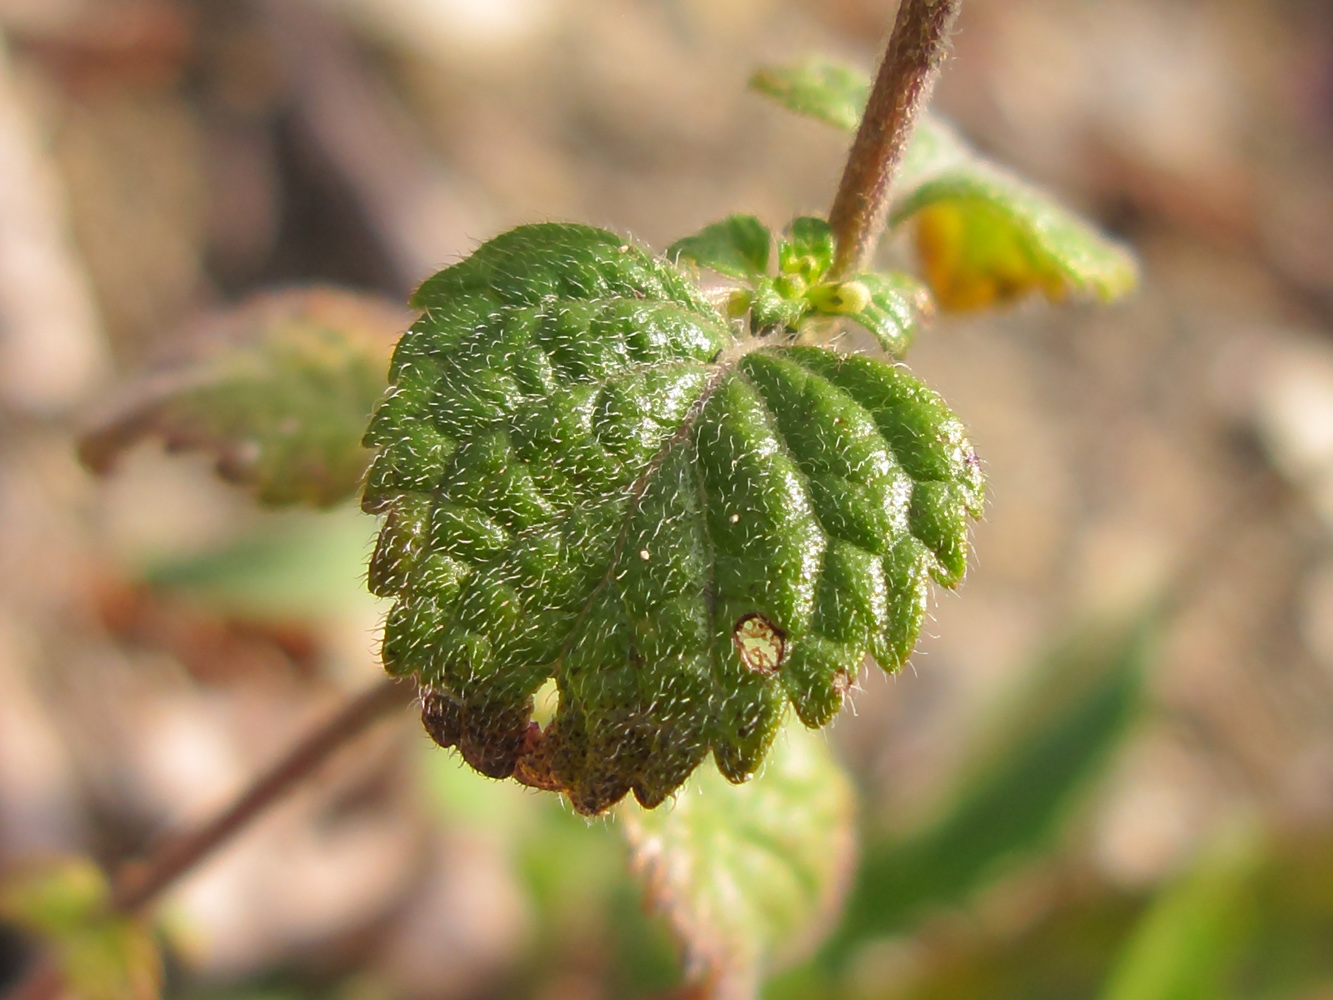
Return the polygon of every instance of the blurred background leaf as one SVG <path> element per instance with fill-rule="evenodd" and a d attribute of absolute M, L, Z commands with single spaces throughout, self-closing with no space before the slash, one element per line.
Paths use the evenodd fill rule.
<path fill-rule="evenodd" d="M 965 903 L 991 879 L 1047 848 L 1114 750 L 1124 738 L 1140 705 L 1140 691 L 1151 648 L 1151 621 L 1142 619 L 1121 624 L 1094 626 L 1074 634 L 1029 678 L 1027 691 L 1013 701 L 990 740 L 978 740 L 962 770 L 961 786 L 939 819 L 900 842 L 868 845 L 839 931 L 826 950 L 826 959 L 835 963 L 859 940 L 906 930 L 929 909 Z"/>
<path fill-rule="evenodd" d="M 664 914 L 682 942 L 692 979 L 707 984 L 708 995 L 724 1000 L 745 1000 L 755 995 L 762 976 L 812 946 L 838 912 L 854 861 L 853 798 L 850 782 L 829 753 L 822 736 L 793 723 L 777 738 L 765 768 L 747 784 L 733 786 L 712 768 L 700 768 L 667 809 L 647 810 L 629 804 L 620 811 L 634 855 L 633 865 L 645 883 L 651 904 Z"/>
<path fill-rule="evenodd" d="M 150 446 L 124 452 L 116 476 L 94 481 L 73 461 L 74 420 L 110 380 L 190 352 L 198 322 L 275 288 L 331 283 L 403 302 L 418 280 L 507 226 L 544 219 L 588 220 L 660 248 L 733 212 L 779 222 L 826 209 L 849 138 L 842 130 L 768 108 L 743 86 L 751 68 L 813 50 L 870 68 L 893 15 L 883 0 L 419 0 L 0 0 L 0 161 L 16 165 L 0 204 L 6 273 L 0 277 L 0 338 L 6 358 L 0 414 L 0 868 L 54 852 L 93 857 L 108 871 L 168 826 L 205 815 L 350 687 L 371 680 L 379 614 L 359 578 L 373 524 L 349 511 L 256 513 L 246 492 L 215 481 L 207 453 L 169 459 Z M 1325 1000 L 1333 981 L 1333 449 L 1333 261 L 1326 232 L 1333 213 L 1333 9 L 1318 3 L 1181 4 L 1167 0 L 967 0 L 933 107 L 974 145 L 1136 247 L 1145 290 L 1106 309 L 1026 303 L 987 317 L 943 313 L 909 360 L 969 423 L 993 486 L 965 593 L 939 601 L 910 672 L 864 682 L 828 742 L 856 780 L 872 859 L 936 827 L 977 772 L 976 735 L 1029 684 L 1038 653 L 1113 598 L 1144 593 L 1192 552 L 1209 552 L 1193 592 L 1163 629 L 1138 716 L 1102 779 L 1038 850 L 948 892 L 849 948 L 835 978 L 805 964 L 802 1000 L 1089 1000 L 1101 994 L 1139 919 L 1191 869 L 1215 831 L 1257 816 L 1269 846 L 1246 894 L 1255 914 L 1238 944 L 1232 989 L 1263 1000 Z M 665 921 L 645 915 L 618 830 L 543 807 L 535 794 L 499 806 L 480 778 L 471 812 L 421 792 L 428 761 L 452 767 L 407 712 L 228 850 L 169 902 L 189 933 L 168 955 L 170 995 L 197 1000 L 267 992 L 313 1000 L 680 999 L 683 973 Z M 940 129 L 919 132 L 902 185 L 959 154 Z M 909 222 L 881 249 L 884 267 L 907 268 L 914 256 Z M 0 994 L 28 952 L 0 927 Z"/>
<path fill-rule="evenodd" d="M 279 506 L 301 503 L 324 508 L 353 496 L 370 459 L 360 442 L 374 405 L 385 389 L 389 353 L 411 316 L 379 299 L 329 288 L 310 288 L 264 294 L 215 319 L 201 337 L 196 355 L 175 368 L 150 377 L 126 391 L 124 403 L 82 438 L 79 455 L 90 469 L 106 474 L 121 453 L 145 437 L 160 437 L 170 451 L 201 449 L 216 456 L 217 472 L 225 479 L 251 487 L 261 504 Z"/>

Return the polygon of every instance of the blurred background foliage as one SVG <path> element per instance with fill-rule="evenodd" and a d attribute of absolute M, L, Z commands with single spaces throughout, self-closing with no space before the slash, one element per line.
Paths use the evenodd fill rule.
<path fill-rule="evenodd" d="M 1135 299 L 1108 309 L 1027 304 L 996 316 L 941 318 L 916 344 L 910 363 L 967 421 L 993 484 L 966 587 L 940 597 L 912 667 L 894 679 L 870 673 L 826 738 L 858 786 L 860 850 L 845 909 L 822 945 L 769 981 L 772 998 L 1023 1000 L 1333 997 L 1333 167 L 1333 10 L 1320 1 L 969 0 L 935 104 L 981 150 L 1015 167 L 1138 248 L 1145 278 Z M 628 233 L 658 249 L 732 211 L 774 223 L 828 205 L 847 138 L 777 110 L 744 88 L 753 67 L 815 51 L 870 68 L 893 12 L 872 0 L 0 0 L 0 872 L 0 985 L 16 981 L 38 934 L 57 934 L 95 965 L 115 927 L 25 886 L 33 859 L 87 856 L 110 869 L 167 827 L 204 818 L 323 712 L 373 677 L 380 607 L 362 588 L 374 524 L 353 511 L 259 513 L 200 456 L 174 459 L 141 447 L 100 483 L 78 466 L 73 442 L 115 380 L 182 357 L 257 293 L 317 281 L 377 294 L 394 310 L 420 278 L 506 226 L 543 219 L 578 219 Z M 668 921 L 646 907 L 615 819 L 586 823 L 550 797 L 478 778 L 429 743 L 410 714 L 368 737 L 170 894 L 159 930 L 164 996 L 208 1000 L 688 997 Z M 82 892 L 97 878 L 76 864 L 58 869 Z M 155 989 L 157 969 L 129 970 L 135 989 Z"/>

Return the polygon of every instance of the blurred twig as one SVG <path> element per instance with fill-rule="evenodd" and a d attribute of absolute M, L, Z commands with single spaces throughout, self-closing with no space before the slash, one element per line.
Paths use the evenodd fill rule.
<path fill-rule="evenodd" d="M 264 773 L 225 810 L 199 828 L 166 838 L 144 861 L 124 865 L 113 879 L 111 909 L 126 915 L 138 915 L 148 908 L 170 885 L 205 859 L 268 807 L 276 802 L 376 721 L 406 703 L 412 688 L 388 677 L 346 703 L 338 713 L 300 740 L 291 751 Z M 50 956 L 42 956 L 24 981 L 10 993 L 8 1000 L 54 1000 L 63 990 L 62 978 Z"/>

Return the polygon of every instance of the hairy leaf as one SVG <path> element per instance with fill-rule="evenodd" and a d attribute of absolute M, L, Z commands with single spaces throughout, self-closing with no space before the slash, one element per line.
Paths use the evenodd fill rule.
<path fill-rule="evenodd" d="M 858 126 L 870 93 L 870 83 L 865 74 L 859 70 L 816 57 L 810 57 L 794 65 L 762 67 L 751 76 L 749 83 L 751 89 L 773 98 L 793 112 L 820 120 L 846 131 L 854 131 Z"/>
<path fill-rule="evenodd" d="M 68 859 L 16 874 L 0 886 L 0 918 L 38 936 L 51 951 L 70 990 L 83 1000 L 154 1000 L 159 994 L 162 976 L 162 962 L 151 931 L 139 921 L 116 913 L 110 909 L 110 889 L 103 875 L 90 860 Z"/>
<path fill-rule="evenodd" d="M 733 215 L 675 243 L 669 248 L 666 255 L 669 260 L 676 261 L 683 258 L 727 276 L 744 280 L 764 275 L 767 270 L 771 239 L 770 231 L 755 216 Z"/>
<path fill-rule="evenodd" d="M 790 726 L 778 737 L 763 771 L 749 785 L 731 789 L 715 771 L 699 771 L 683 788 L 672 808 L 648 811 L 629 806 L 621 812 L 633 850 L 635 868 L 645 880 L 650 901 L 666 915 L 685 949 L 691 977 L 710 985 L 709 995 L 723 1000 L 753 998 L 761 975 L 813 945 L 840 904 L 854 857 L 854 795 L 849 781 L 821 739 L 798 726 Z"/>
<path fill-rule="evenodd" d="M 372 297 L 319 287 L 264 295 L 215 320 L 205 331 L 195 356 L 132 387 L 121 404 L 80 441 L 80 458 L 96 472 L 107 473 L 122 453 L 145 437 L 160 437 L 171 450 L 200 449 L 216 455 L 219 475 L 252 488 L 261 503 L 271 505 L 308 504 L 325 507 L 354 496 L 371 457 L 360 441 L 374 404 L 385 389 L 384 375 L 393 341 L 404 320 L 399 311 Z"/>
<path fill-rule="evenodd" d="M 927 115 L 917 124 L 894 182 L 890 221 L 894 226 L 915 219 L 917 246 L 926 277 L 941 308 L 952 310 L 976 309 L 1039 292 L 1056 301 L 1078 294 L 1109 300 L 1130 292 L 1137 281 L 1137 264 L 1130 253 L 1053 200 L 1011 174 L 978 157 L 941 120 Z M 869 80 L 858 71 L 813 58 L 793 67 L 767 67 L 752 77 L 751 86 L 797 112 L 851 131 L 857 127 L 869 92 Z"/>
<path fill-rule="evenodd" d="M 482 245 L 471 257 L 426 281 L 413 301 L 426 312 L 401 340 L 365 443 L 378 449 L 362 504 L 387 516 L 369 571 L 372 591 L 397 598 L 386 625 L 382 659 L 391 673 L 416 675 L 428 690 L 424 717 L 433 736 L 484 773 L 566 791 L 579 811 L 599 812 L 632 790 L 643 804 L 658 805 L 711 751 L 723 775 L 739 783 L 757 770 L 788 700 L 808 726 L 827 723 L 867 653 L 892 671 L 909 655 L 922 620 L 929 576 L 952 587 L 966 569 L 967 521 L 981 512 L 980 466 L 957 418 L 905 369 L 872 359 L 736 336 L 684 275 L 613 234 L 579 225 L 522 226 Z M 554 675 L 559 707 L 545 731 L 530 725 L 534 691 Z"/>
<path fill-rule="evenodd" d="M 843 316 L 866 328 L 889 355 L 900 357 L 910 344 L 920 322 L 934 311 L 928 288 L 907 274 L 866 272 L 845 280 L 827 278 L 835 253 L 834 235 L 826 220 L 816 217 L 796 217 L 778 240 L 778 276 L 766 275 L 770 233 L 756 218 L 734 215 L 676 243 L 668 252 L 668 259 L 684 258 L 747 283 L 751 287 L 735 291 L 726 305 L 729 316 L 741 317 L 749 313 L 751 331 L 766 335 L 779 331 L 800 331 L 811 316 Z"/>
<path fill-rule="evenodd" d="M 933 310 L 933 302 L 929 292 L 920 282 L 906 274 L 889 272 L 885 273 L 864 273 L 856 276 L 853 280 L 863 286 L 867 293 L 865 302 L 858 310 L 847 313 L 849 317 L 864 327 L 874 336 L 886 353 L 896 357 L 902 356 L 910 345 L 922 316 L 928 317 Z"/>

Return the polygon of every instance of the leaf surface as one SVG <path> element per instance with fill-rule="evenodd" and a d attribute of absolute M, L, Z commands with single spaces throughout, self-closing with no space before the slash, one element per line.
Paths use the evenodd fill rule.
<path fill-rule="evenodd" d="M 736 336 L 681 272 L 612 234 L 583 226 L 548 224 L 512 229 L 424 284 L 413 301 L 425 311 L 394 352 L 390 389 L 371 423 L 365 443 L 378 449 L 362 504 L 387 516 L 370 568 L 371 589 L 397 600 L 386 625 L 382 659 L 391 673 L 416 675 L 425 687 L 427 728 L 481 772 L 565 791 L 580 812 L 599 812 L 632 790 L 644 804 L 657 805 L 711 752 L 724 776 L 739 783 L 757 770 L 789 700 L 807 726 L 830 721 L 867 653 L 891 671 L 907 658 L 920 628 L 930 576 L 951 587 L 966 569 L 967 521 L 981 512 L 980 467 L 957 417 L 904 368 L 868 358 Z M 533 692 L 554 675 L 560 702 L 544 731 L 531 726 Z"/>
<path fill-rule="evenodd" d="M 733 215 L 673 244 L 666 253 L 668 260 L 677 261 L 684 258 L 704 267 L 734 278 L 749 279 L 764 275 L 767 270 L 771 239 L 770 231 L 755 216 Z"/>
<path fill-rule="evenodd" d="M 975 155 L 941 119 L 926 115 L 917 123 L 893 186 L 891 225 L 915 221 L 917 248 L 926 277 L 939 305 L 946 310 L 972 310 L 1039 292 L 1056 301 L 1077 295 L 1109 301 L 1131 291 L 1138 279 L 1137 263 L 1126 249 L 1024 181 Z M 793 66 L 763 68 L 751 80 L 752 88 L 775 99 L 790 110 L 851 131 L 857 127 L 869 93 L 869 79 L 858 71 L 817 58 Z"/>
<path fill-rule="evenodd" d="M 752 89 L 773 99 L 795 113 L 816 119 L 846 131 L 854 131 L 859 124 L 870 93 L 870 83 L 864 72 L 816 56 L 791 65 L 762 67 L 751 76 L 749 85 Z"/>
<path fill-rule="evenodd" d="M 823 739 L 799 726 L 788 726 L 777 739 L 762 772 L 746 786 L 731 788 L 715 770 L 700 770 L 683 788 L 671 808 L 647 811 L 628 805 L 620 811 L 633 851 L 635 869 L 644 880 L 650 901 L 666 916 L 685 949 L 690 977 L 709 986 L 709 995 L 722 1000 L 745 1000 L 755 995 L 761 976 L 813 945 L 839 907 L 854 858 L 854 792 Z"/>
<path fill-rule="evenodd" d="M 393 340 L 407 320 L 399 311 L 374 298 L 333 289 L 312 288 L 263 295 L 216 319 L 203 333 L 192 356 L 132 386 L 122 402 L 80 441 L 80 457 L 92 470 L 105 474 L 125 451 L 144 438 L 160 437 L 170 450 L 199 449 L 215 455 L 220 476 L 251 488 L 261 504 L 329 506 L 354 495 L 371 457 L 360 441 L 374 404 L 385 389 L 385 374 Z"/>
<path fill-rule="evenodd" d="M 928 316 L 933 312 L 934 305 L 930 294 L 920 282 L 908 275 L 898 272 L 860 274 L 854 279 L 866 288 L 869 300 L 859 310 L 849 313 L 849 317 L 867 329 L 890 356 L 901 357 L 910 345 L 920 322 L 919 317 Z"/>

